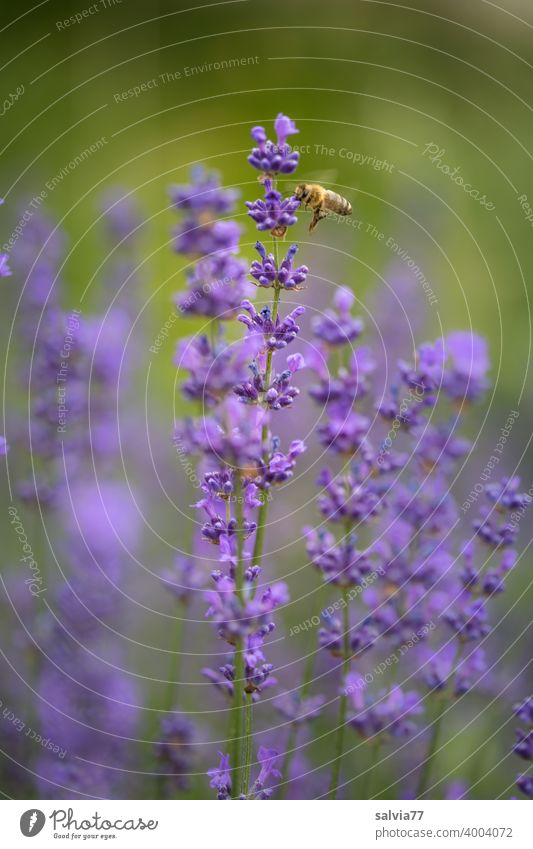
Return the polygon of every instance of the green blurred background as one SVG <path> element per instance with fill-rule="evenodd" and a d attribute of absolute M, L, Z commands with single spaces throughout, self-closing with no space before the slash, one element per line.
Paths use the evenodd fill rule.
<path fill-rule="evenodd" d="M 519 465 L 525 490 L 533 483 L 529 455 L 531 397 L 529 372 L 531 323 L 528 294 L 533 270 L 532 227 L 520 202 L 533 204 L 533 38 L 533 19 L 529 2 L 439 1 L 404 4 L 355 0 L 264 2 L 241 0 L 191 7 L 186 3 L 105 2 L 78 23 L 62 23 L 91 4 L 49 1 L 35 8 L 18 4 L 2 12 L 2 93 L 5 98 L 24 85 L 24 93 L 1 117 L 0 192 L 6 199 L 0 213 L 2 241 L 8 237 L 23 209 L 72 158 L 101 138 L 101 149 L 72 171 L 45 197 L 46 208 L 68 233 L 69 251 L 63 272 L 66 310 L 77 305 L 81 292 L 90 284 L 85 303 L 96 302 L 108 259 L 101 237 L 99 198 L 116 184 L 131 192 L 143 215 L 140 275 L 143 281 L 143 308 L 137 333 L 151 339 L 171 312 L 171 295 L 184 286 L 183 261 L 172 252 L 170 234 L 176 219 L 168 200 L 168 184 L 186 181 L 190 166 L 201 162 L 222 172 L 224 185 L 240 187 L 244 200 L 259 196 L 256 175 L 246 163 L 251 125 L 270 125 L 279 110 L 292 116 L 301 130 L 296 142 L 309 150 L 302 154 L 298 176 L 319 177 L 353 202 L 353 222 L 340 226 L 326 221 L 311 240 L 304 220 L 296 226 L 302 259 L 315 275 L 305 300 L 322 308 L 330 298 L 332 282 L 352 286 L 369 324 L 377 302 L 406 270 L 390 248 L 391 238 L 420 266 L 438 300 L 431 306 L 420 287 L 406 306 L 419 342 L 453 329 L 472 327 L 489 338 L 495 389 L 467 426 L 473 436 L 481 430 L 479 455 L 457 483 L 459 496 L 476 481 L 511 409 L 521 411 L 505 456 L 506 472 Z M 164 458 L 174 415 L 181 414 L 171 340 L 142 366 L 142 393 L 151 358 L 146 402 L 156 445 Z M 504 626 L 504 640 L 517 641 L 505 662 L 508 670 L 522 667 L 528 644 L 520 635 L 531 615 L 527 555 L 502 605 L 521 600 Z M 505 758 L 513 736 L 508 723 L 500 736 L 485 743 L 476 796 L 494 797 L 509 785 L 516 765 Z M 450 767 L 460 752 L 473 750 L 509 719 L 514 690 L 445 751 Z M 172 540 L 176 512 L 168 500 L 146 506 L 158 534 Z M 430 143 L 438 148 L 441 160 L 485 196 L 492 209 L 467 194 L 424 153 Z M 145 554 L 156 572 L 172 553 L 170 545 L 147 540 Z M 251 257 L 256 233 L 242 210 L 243 252 Z M 134 624 L 164 646 L 167 636 L 147 619 Z M 392 295 L 388 295 L 389 329 L 404 318 Z M 288 615 L 288 624 L 310 614 L 305 598 Z M 173 469 L 166 476 L 171 497 L 190 503 L 181 483 L 172 493 Z M 141 670 L 159 661 L 140 653 L 135 662 Z M 218 70 L 207 65 L 236 59 L 246 63 Z M 191 332 L 195 323 L 174 324 L 173 335 Z M 292 594 L 299 599 L 308 581 L 296 578 Z M 12 296 L 2 322 L 7 330 L 16 298 Z M 123 94 L 135 86 L 145 87 L 136 97 Z M 528 682 L 518 681 L 515 695 L 526 692 Z M 369 156 L 388 165 L 373 168 Z M 167 602 L 153 590 L 159 608 Z M 185 525 L 176 532 L 183 538 L 189 533 Z M 143 476 L 132 460 L 133 475 Z M 17 288 L 13 277 L 4 286 Z"/>

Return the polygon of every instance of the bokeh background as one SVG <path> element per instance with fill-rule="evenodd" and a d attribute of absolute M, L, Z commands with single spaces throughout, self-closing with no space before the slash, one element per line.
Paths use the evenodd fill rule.
<path fill-rule="evenodd" d="M 173 309 L 173 295 L 184 288 L 185 262 L 172 251 L 172 229 L 177 219 L 169 201 L 168 186 L 187 181 L 190 168 L 200 163 L 221 173 L 224 185 L 240 189 L 243 201 L 259 196 L 256 174 L 246 163 L 251 125 L 270 125 L 280 110 L 296 119 L 302 151 L 299 178 L 318 179 L 350 199 L 355 212 L 347 223 L 324 222 L 310 238 L 304 219 L 295 228 L 302 259 L 312 270 L 302 301 L 312 310 L 323 310 L 340 284 L 353 288 L 369 336 L 390 367 L 396 356 L 411 357 L 414 345 L 456 329 L 473 329 L 489 339 L 494 388 L 464 424 L 477 447 L 453 484 L 460 502 L 478 480 L 511 411 L 520 411 L 505 450 L 502 472 L 521 474 L 525 491 L 532 485 L 531 449 L 530 308 L 533 221 L 527 219 L 527 202 L 533 206 L 533 18 L 530 4 L 516 0 L 458 2 L 447 0 L 401 4 L 371 0 L 295 0 L 265 4 L 244 0 L 208 4 L 121 2 L 98 3 L 79 23 L 63 23 L 91 4 L 47 1 L 2 9 L 0 156 L 0 242 L 5 243 L 34 198 L 46 191 L 39 208 L 66 234 L 58 281 L 63 309 L 107 310 L 117 291 L 107 285 L 119 258 L 130 268 L 117 298 L 132 310 L 123 356 L 136 377 L 118 397 L 123 444 L 116 476 L 132 488 L 127 505 L 116 507 L 124 526 L 126 616 L 104 642 L 117 643 L 142 705 L 133 744 L 134 765 L 128 792 L 133 798 L 153 795 L 152 778 L 138 774 L 149 758 L 159 710 L 167 696 L 175 606 L 158 577 L 179 551 L 190 551 L 196 494 L 176 457 L 171 438 L 174 419 L 188 411 L 179 393 L 173 357 L 177 338 L 200 329 L 201 322 L 179 320 L 156 354 L 148 350 Z M 477 799 L 508 795 L 517 766 L 509 752 L 513 739 L 511 705 L 532 686 L 527 664 L 530 651 L 531 586 L 530 521 L 521 528 L 522 559 L 496 609 L 503 616 L 494 645 L 497 680 L 505 680 L 500 698 L 480 691 L 453 721 L 438 769 L 449 781 L 458 776 L 474 784 Z M 12 248 L 12 276 L 2 280 L 3 431 L 13 446 L 3 478 L 2 575 L 17 585 L 19 550 L 7 516 L 14 483 L 27 461 L 13 431 L 23 427 L 28 392 L 18 368 L 33 346 L 19 318 L 25 280 Z M 282 612 L 280 635 L 325 604 L 299 538 L 301 526 L 314 520 L 312 496 L 317 469 L 309 461 L 299 483 L 272 508 L 271 520 L 278 550 L 270 549 L 265 563 L 274 575 L 288 580 L 294 602 Z M 226 731 L 223 704 L 198 674 L 214 647 L 200 597 L 191 609 L 180 671 L 180 707 L 196 715 L 203 740 L 189 794 L 207 796 L 204 773 Z M 56 520 L 23 505 L 19 511 L 53 588 L 70 572 Z M 110 195 L 129 198 L 138 216 L 134 237 L 121 245 L 106 233 L 102 212 Z M 22 750 L 22 786 L 14 778 L 16 755 L 4 748 L 2 790 L 8 797 L 29 791 L 36 753 L 31 747 Z M 1 625 L 4 657 L 16 664 L 18 618 L 13 593 L 4 592 Z M 29 723 L 31 691 L 10 671 L 0 697 Z M 302 633 L 291 640 L 279 678 L 289 686 L 301 659 L 314 647 L 314 635 Z M 327 759 L 330 743 L 319 718 L 305 753 L 316 766 Z M 236 216 L 243 227 L 242 253 L 252 259 L 256 234 L 242 203 Z M 479 194 L 472 198 L 430 158 L 437 149 L 440 162 L 460 173 Z M 406 255 L 421 269 L 435 297 L 433 304 L 409 268 Z M 400 797 L 403 787 L 387 782 L 383 764 L 384 796 Z M 73 168 L 68 164 L 100 139 L 98 149 Z M 35 249 L 29 227 L 18 243 Z"/>

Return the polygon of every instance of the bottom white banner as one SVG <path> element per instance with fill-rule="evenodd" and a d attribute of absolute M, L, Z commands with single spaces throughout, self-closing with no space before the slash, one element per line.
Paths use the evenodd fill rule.
<path fill-rule="evenodd" d="M 533 846 L 532 807 L 525 801 L 431 801 L 427 802 L 367 801 L 345 801 L 327 802 L 311 801 L 265 802 L 266 810 L 259 812 L 253 805 L 236 802 L 214 806 L 208 801 L 160 801 L 142 800 L 86 801 L 7 800 L 2 803 L 2 845 L 9 848 L 28 845 L 28 839 L 36 838 L 35 847 L 52 845 L 57 846 L 64 842 L 100 844 L 104 841 L 119 846 L 172 846 L 178 848 L 185 842 L 214 840 L 218 849 L 243 845 L 248 842 L 256 849 L 271 849 L 277 845 L 289 848 L 293 841 L 300 846 L 320 847 L 341 839 L 348 849 L 366 849 L 370 846 L 385 847 L 447 847 L 502 846 L 519 849 L 529 849 Z M 332 806 L 329 815 L 325 809 L 326 804 Z"/>

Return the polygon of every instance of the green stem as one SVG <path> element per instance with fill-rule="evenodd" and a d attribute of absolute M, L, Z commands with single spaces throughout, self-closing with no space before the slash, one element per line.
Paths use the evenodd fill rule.
<path fill-rule="evenodd" d="M 382 739 L 378 736 L 371 744 L 370 761 L 369 772 L 368 776 L 366 797 L 368 800 L 372 799 L 377 775 L 377 771 L 376 767 L 382 743 Z"/>
<path fill-rule="evenodd" d="M 175 618 L 175 626 L 173 648 L 171 655 L 169 667 L 169 677 L 164 706 L 165 712 L 170 712 L 175 705 L 178 687 L 182 655 L 181 652 L 184 620 L 182 616 L 177 615 Z M 176 613 L 184 613 L 178 609 Z"/>
<path fill-rule="evenodd" d="M 291 723 L 287 740 L 285 753 L 281 769 L 282 777 L 284 783 L 279 793 L 280 798 L 285 798 L 288 789 L 289 781 L 289 771 L 297 740 L 297 735 L 298 729 L 296 723 Z"/>
<path fill-rule="evenodd" d="M 439 703 L 436 716 L 434 721 L 426 758 L 424 762 L 420 773 L 416 796 L 419 798 L 424 795 L 429 785 L 433 763 L 438 745 L 444 709 L 448 699 L 442 696 Z"/>
<path fill-rule="evenodd" d="M 450 685 L 453 681 L 458 663 L 464 646 L 459 641 L 458 646 L 452 665 L 450 674 L 443 689 L 437 695 L 439 700 L 430 738 L 427 754 L 420 773 L 417 790 L 417 798 L 423 796 L 427 790 L 429 785 L 441 731 L 444 709 L 449 700 L 450 690 Z"/>
<path fill-rule="evenodd" d="M 218 330 L 219 326 L 218 319 L 212 319 L 209 325 L 209 330 L 210 342 L 212 350 L 214 351 L 217 345 L 218 334 Z"/>
<path fill-rule="evenodd" d="M 232 750 L 231 765 L 233 769 L 233 794 L 236 799 L 242 792 L 243 728 L 243 699 L 245 672 L 244 649 L 243 638 L 238 637 L 235 644 L 234 663 L 234 685 L 232 735 Z M 237 598 L 242 606 L 243 600 L 244 572 L 243 567 L 243 490 L 240 469 L 235 469 L 235 511 L 237 523 L 236 535 L 237 539 L 237 562 L 235 572 L 235 586 Z"/>
<path fill-rule="evenodd" d="M 348 589 L 344 587 L 343 592 L 344 605 L 343 612 L 343 647 L 342 680 L 341 694 L 339 700 L 339 709 L 337 730 L 335 752 L 335 759 L 333 765 L 330 785 L 329 794 L 332 799 L 336 798 L 344 747 L 344 737 L 346 721 L 347 697 L 345 685 L 345 677 L 349 671 L 350 663 L 349 628 L 349 603 Z"/>
<path fill-rule="evenodd" d="M 177 689 L 180 675 L 181 657 L 181 648 L 183 632 L 183 616 L 176 615 L 175 619 L 176 625 L 174 636 L 173 650 L 171 654 L 168 673 L 169 679 L 167 684 L 162 713 L 165 714 L 172 712 L 176 702 Z M 156 798 L 161 799 L 165 798 L 165 789 L 167 776 L 164 774 L 159 774 L 156 779 Z M 160 723 L 156 732 L 159 735 L 161 731 Z M 176 608 L 176 614 L 183 612 Z"/>
<path fill-rule="evenodd" d="M 288 789 L 289 783 L 289 773 L 291 761 L 295 751 L 298 732 L 298 726 L 293 722 L 290 726 L 283 763 L 281 771 L 284 782 L 280 792 L 280 798 L 284 798 Z M 308 655 L 304 672 L 303 680 L 299 695 L 300 702 L 306 697 L 310 687 L 313 672 L 315 657 L 315 653 L 311 650 Z"/>
<path fill-rule="evenodd" d="M 260 565 L 262 556 L 268 511 L 268 504 L 267 493 L 263 492 L 263 500 L 258 512 L 257 528 L 252 558 L 253 565 Z M 267 353 L 264 384 L 267 390 L 270 383 L 272 368 L 273 353 L 270 349 Z M 272 320 L 275 324 L 278 315 L 281 290 L 277 285 L 274 290 L 274 295 L 272 311 Z M 268 425 L 265 421 L 262 428 L 261 440 L 265 461 L 268 457 L 268 451 L 266 447 L 266 443 L 268 438 Z M 277 242 L 274 240 L 275 248 L 276 263 L 278 262 L 277 249 Z"/>
<path fill-rule="evenodd" d="M 252 558 L 252 565 L 260 565 L 261 562 L 268 510 L 268 501 L 266 497 L 267 493 L 263 492 L 263 500 L 257 514 L 257 527 Z"/>
<path fill-rule="evenodd" d="M 253 721 L 253 702 L 251 693 L 246 693 L 245 706 L 244 713 L 245 717 L 244 746 L 244 765 L 242 787 L 242 792 L 247 796 L 249 792 L 252 756 L 253 730 L 252 731 Z"/>
<path fill-rule="evenodd" d="M 310 650 L 307 658 L 304 673 L 303 682 L 301 690 L 300 696 L 302 700 L 306 697 L 309 691 L 311 684 L 313 674 L 314 666 L 316 655 L 315 651 Z"/>

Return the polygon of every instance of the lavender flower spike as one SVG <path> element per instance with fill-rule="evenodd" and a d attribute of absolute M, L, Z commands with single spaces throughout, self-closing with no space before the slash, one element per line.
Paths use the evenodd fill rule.
<path fill-rule="evenodd" d="M 297 220 L 295 213 L 301 202 L 294 196 L 284 199 L 281 193 L 274 188 L 271 179 L 266 178 L 264 182 L 265 196 L 264 200 L 260 199 L 253 202 L 247 201 L 248 214 L 256 223 L 257 229 L 261 231 L 269 231 L 274 237 L 283 237 L 288 227 L 294 225 Z"/>
<path fill-rule="evenodd" d="M 248 158 L 248 162 L 257 169 L 264 172 L 268 176 L 279 174 L 291 174 L 296 170 L 299 160 L 299 152 L 291 150 L 290 145 L 286 143 L 288 137 L 299 132 L 293 121 L 282 113 L 279 113 L 273 125 L 277 135 L 277 144 L 267 139 L 265 128 L 258 126 L 254 127 L 251 132 L 252 139 L 256 142 L 257 146 L 253 148 L 252 152 Z"/>
<path fill-rule="evenodd" d="M 303 288 L 309 269 L 304 265 L 294 268 L 293 259 L 298 249 L 295 244 L 290 247 L 286 257 L 278 266 L 272 253 L 267 253 L 263 244 L 258 241 L 255 246 L 262 260 L 253 261 L 250 268 L 250 274 L 259 286 L 266 288 L 277 286 L 287 290 L 299 290 Z"/>

